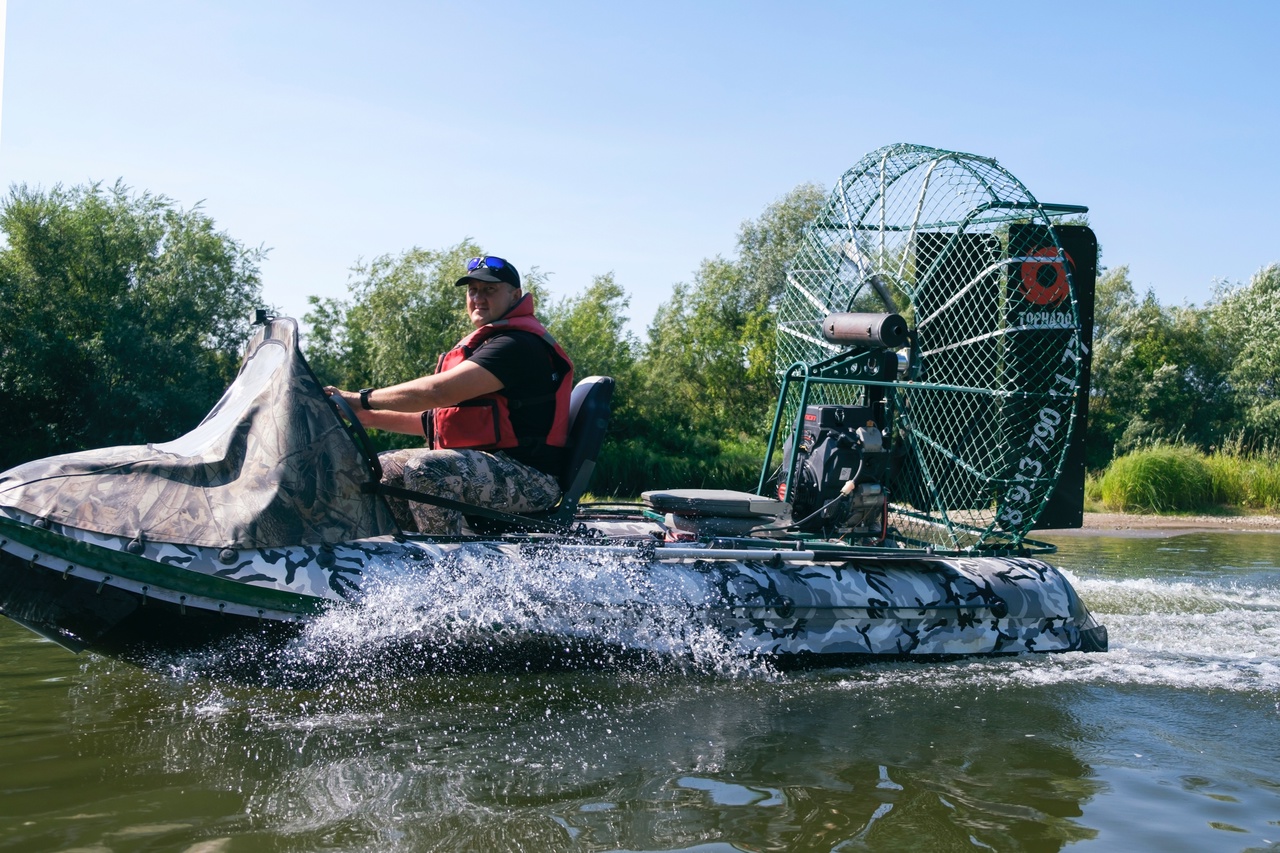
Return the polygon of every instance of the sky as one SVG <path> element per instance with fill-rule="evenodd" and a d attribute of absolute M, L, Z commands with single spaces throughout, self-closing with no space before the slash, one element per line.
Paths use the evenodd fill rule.
<path fill-rule="evenodd" d="M 1280 3 L 1270 2 L 802 2 L 433 2 L 0 0 L 5 19 L 0 134 L 0 184 L 44 187 L 116 181 L 205 210 L 234 239 L 271 250 L 261 267 L 265 301 L 285 314 L 301 317 L 311 296 L 344 298 L 353 264 L 418 247 L 440 250 L 472 237 L 487 251 L 548 274 L 552 296 L 573 296 L 608 271 L 631 296 L 630 318 L 640 335 L 675 282 L 690 281 L 703 258 L 735 255 L 738 228 L 802 182 L 829 188 L 867 152 L 899 141 L 994 157 L 1043 202 L 1086 204 L 1108 268 L 1128 264 L 1133 284 L 1166 304 L 1205 303 L 1219 281 L 1240 282 L 1280 256 L 1280 68 L 1273 59 Z"/>

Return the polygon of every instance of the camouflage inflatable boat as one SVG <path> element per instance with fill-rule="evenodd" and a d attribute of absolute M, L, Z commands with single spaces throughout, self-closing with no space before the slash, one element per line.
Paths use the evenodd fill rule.
<path fill-rule="evenodd" d="M 559 507 L 536 516 L 515 516 L 463 505 L 475 535 L 445 540 L 401 533 L 387 507 L 387 495 L 451 504 L 435 496 L 397 493 L 379 484 L 378 462 L 358 424 L 335 408 L 299 352 L 295 322 L 263 316 L 236 380 L 199 427 L 172 442 L 70 454 L 28 463 L 0 475 L 0 613 L 67 647 L 136 659 L 247 637 L 298 638 L 329 613 L 366 607 L 371 596 L 406 584 L 487 591 L 487 599 L 435 598 L 451 625 L 556 642 L 580 640 L 662 654 L 664 640 L 626 617 L 637 612 L 676 612 L 737 654 L 797 663 L 1106 649 L 1107 637 L 1061 572 L 1037 557 L 1052 550 L 1026 537 L 1034 527 L 1079 525 L 1083 470 L 1078 451 L 1086 405 L 1092 269 L 1088 228 L 1054 225 L 1053 216 L 1080 209 L 1039 205 L 991 160 L 909 146 L 878 151 L 844 177 L 792 264 L 778 315 L 780 397 L 757 490 L 654 489 L 633 505 L 579 505 L 606 431 L 612 380 L 590 376 L 574 390 L 570 462 Z M 977 195 L 967 216 L 950 209 L 930 220 L 927 188 L 949 176 L 949 201 L 964 177 Z M 465 667 L 492 643 L 441 651 L 428 632 L 413 642 L 443 666 Z"/>

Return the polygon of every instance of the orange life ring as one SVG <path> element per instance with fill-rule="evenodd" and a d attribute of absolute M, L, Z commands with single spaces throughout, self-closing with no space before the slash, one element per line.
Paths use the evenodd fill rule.
<path fill-rule="evenodd" d="M 1026 257 L 1041 257 L 1053 259 L 1048 261 L 1024 261 L 1021 265 L 1021 292 L 1028 301 L 1038 305 L 1051 305 L 1060 302 L 1068 296 L 1070 291 L 1069 280 L 1058 253 L 1058 249 L 1054 247 L 1041 247 L 1026 253 Z M 1051 267 L 1054 273 L 1052 281 L 1046 285 L 1040 281 L 1040 274 L 1043 267 Z M 1065 249 L 1062 253 L 1074 269 L 1074 262 Z"/>

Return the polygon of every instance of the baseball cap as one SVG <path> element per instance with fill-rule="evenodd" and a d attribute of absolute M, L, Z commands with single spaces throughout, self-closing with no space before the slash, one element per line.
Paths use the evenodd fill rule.
<path fill-rule="evenodd" d="M 511 285 L 516 288 L 521 288 L 520 276 L 516 268 L 504 259 L 494 256 L 473 257 L 467 261 L 467 274 L 457 280 L 454 285 L 463 285 L 470 281 L 493 282 L 503 282 Z"/>

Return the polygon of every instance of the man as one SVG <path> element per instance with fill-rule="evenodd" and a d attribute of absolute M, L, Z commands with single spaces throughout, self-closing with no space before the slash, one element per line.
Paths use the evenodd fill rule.
<path fill-rule="evenodd" d="M 342 395 L 366 427 L 427 437 L 428 449 L 390 451 L 380 455 L 386 484 L 517 514 L 551 508 L 560 498 L 559 478 L 567 439 L 569 401 L 573 383 L 571 360 L 534 316 L 533 295 L 522 293 L 519 272 L 503 258 L 487 256 L 468 260 L 467 273 L 455 283 L 467 287 L 466 308 L 475 330 L 439 359 L 435 373 L 389 387 L 349 392 L 327 386 L 325 393 Z M 461 535 L 462 513 L 425 503 L 389 499 L 400 527 L 434 535 Z"/>

